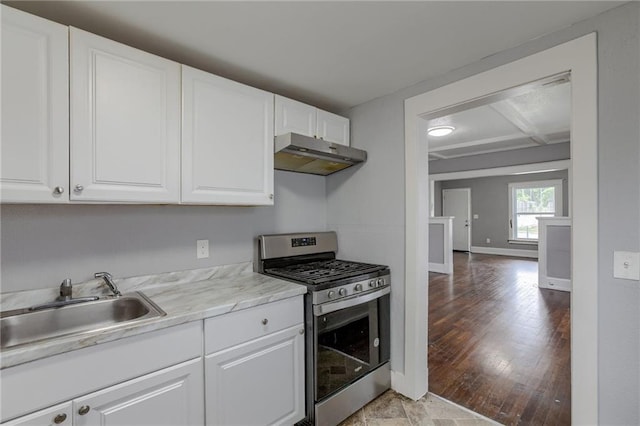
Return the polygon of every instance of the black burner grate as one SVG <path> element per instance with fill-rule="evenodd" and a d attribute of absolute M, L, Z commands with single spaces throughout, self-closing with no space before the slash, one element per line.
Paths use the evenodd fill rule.
<path fill-rule="evenodd" d="M 386 266 L 339 260 L 334 259 L 330 260 L 318 261 L 291 265 L 279 268 L 271 268 L 264 271 L 270 274 L 309 284 L 319 284 L 366 274 L 382 270 L 386 268 Z"/>

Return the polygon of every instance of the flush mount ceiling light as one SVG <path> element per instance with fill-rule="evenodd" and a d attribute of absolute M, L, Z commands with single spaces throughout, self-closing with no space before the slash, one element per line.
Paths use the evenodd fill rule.
<path fill-rule="evenodd" d="M 428 129 L 427 134 L 430 136 L 439 137 L 446 136 L 452 133 L 455 129 L 455 127 L 451 126 L 437 126 Z"/>

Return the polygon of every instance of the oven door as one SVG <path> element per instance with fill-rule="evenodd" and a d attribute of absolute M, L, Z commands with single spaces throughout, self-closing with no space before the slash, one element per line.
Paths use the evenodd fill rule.
<path fill-rule="evenodd" d="M 373 292 L 334 302 L 314 306 L 315 397 L 315 401 L 318 402 L 353 382 L 385 362 L 389 360 L 389 287 Z"/>

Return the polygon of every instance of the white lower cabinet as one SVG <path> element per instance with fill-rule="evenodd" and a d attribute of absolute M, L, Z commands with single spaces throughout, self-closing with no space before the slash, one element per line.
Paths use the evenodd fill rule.
<path fill-rule="evenodd" d="M 128 425 L 165 425 L 169 426 L 180 425 L 204 425 L 202 357 L 174 366 L 73 400 L 73 426 L 99 425 L 103 426 Z"/>
<path fill-rule="evenodd" d="M 208 425 L 253 425 L 294 424 L 305 416 L 304 332 L 302 295 L 214 317 L 74 351 L 0 370 L 0 394 L 2 426 L 51 426 L 56 425 L 81 426 L 199 426 Z"/>
<path fill-rule="evenodd" d="M 63 426 L 72 424 L 72 402 L 70 401 L 55 406 L 44 409 L 2 424 L 4 426 L 44 426 L 61 425 Z"/>
<path fill-rule="evenodd" d="M 140 425 L 195 426 L 204 424 L 203 367 L 201 357 L 83 396 L 13 420 L 2 426 L 41 426 L 62 425 L 85 426 L 129 426 Z"/>
<path fill-rule="evenodd" d="M 304 320 L 302 295 L 207 319 L 204 324 L 206 418 L 207 425 L 241 426 L 294 424 L 305 416 L 304 332 Z"/>
<path fill-rule="evenodd" d="M 303 325 L 295 326 L 231 348 L 210 355 L 205 358 L 207 425 L 259 425 L 292 424 L 304 418 L 304 344 Z"/>

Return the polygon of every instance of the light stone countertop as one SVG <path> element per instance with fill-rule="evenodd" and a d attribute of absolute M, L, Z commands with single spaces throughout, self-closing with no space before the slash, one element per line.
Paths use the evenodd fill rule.
<path fill-rule="evenodd" d="M 202 269 L 136 277 L 114 280 L 123 294 L 135 291 L 141 291 L 167 314 L 166 316 L 139 321 L 132 324 L 124 324 L 110 329 L 43 340 L 10 348 L 0 351 L 0 369 L 75 350 L 181 324 L 248 308 L 300 295 L 306 293 L 306 287 L 253 272 L 251 262 Z M 31 306 L 54 300 L 58 293 L 58 288 L 0 294 L 0 310 L 4 311 Z M 73 286 L 74 297 L 109 294 L 101 280 L 94 280 Z"/>

